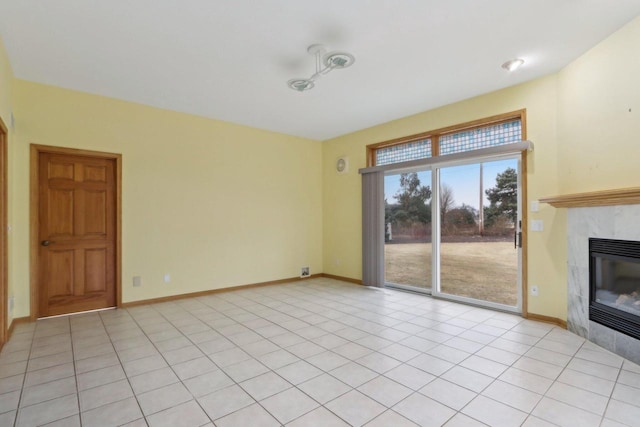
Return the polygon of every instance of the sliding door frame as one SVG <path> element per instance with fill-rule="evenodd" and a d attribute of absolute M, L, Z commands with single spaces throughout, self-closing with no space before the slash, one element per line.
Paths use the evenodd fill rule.
<path fill-rule="evenodd" d="M 439 156 L 393 164 L 369 167 L 358 170 L 360 174 L 375 173 L 391 174 L 427 170 L 432 170 L 432 187 L 434 183 L 435 169 L 467 161 L 489 161 L 520 156 L 520 167 L 519 174 L 520 190 L 519 195 L 521 207 L 522 235 L 521 262 L 520 278 L 521 282 L 520 291 L 520 313 L 525 319 L 528 315 L 527 305 L 528 279 L 527 254 L 528 239 L 527 192 L 527 164 L 528 152 L 533 150 L 533 143 L 523 139 L 523 141 L 507 145 L 485 148 L 467 152 L 453 154 L 445 156 Z M 382 268 L 384 269 L 384 257 L 374 260 L 363 261 L 383 264 Z M 432 267 L 432 274 L 439 274 L 439 264 Z M 398 286 L 399 288 L 416 291 L 414 287 L 404 286 Z M 439 262 L 439 257 L 432 256 L 432 262 Z M 478 305 L 476 300 L 469 299 L 468 303 Z M 523 138 L 526 135 L 523 117 Z M 382 205 L 380 214 L 384 216 L 384 209 Z M 504 310 L 505 306 L 495 307 L 500 310 Z M 384 230 L 380 229 L 380 233 L 384 234 Z M 384 246 L 384 238 L 381 242 Z"/>
<path fill-rule="evenodd" d="M 434 271 L 432 266 L 432 272 L 431 285 L 429 288 L 425 288 L 418 286 L 414 286 L 410 284 L 405 284 L 386 281 L 386 269 L 383 273 L 383 277 L 385 277 L 384 286 L 414 292 L 430 295 L 432 295 Z M 423 166 L 421 167 L 417 167 L 394 170 L 390 170 L 385 173 L 385 177 L 389 175 L 395 175 L 403 173 L 422 172 L 431 172 L 431 180 L 430 184 L 432 189 L 432 201 L 434 196 L 433 187 L 434 166 Z M 433 213 L 433 204 L 431 213 L 432 221 L 432 238 L 431 245 L 433 246 L 434 242 L 433 237 Z M 386 258 L 383 261 L 383 268 L 386 267 Z M 432 264 L 434 255 L 432 251 Z"/>

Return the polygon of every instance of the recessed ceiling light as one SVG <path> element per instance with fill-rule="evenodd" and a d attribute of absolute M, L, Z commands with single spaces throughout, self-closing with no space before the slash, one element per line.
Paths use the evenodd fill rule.
<path fill-rule="evenodd" d="M 503 68 L 511 72 L 516 70 L 526 62 L 522 59 L 518 58 L 517 59 L 513 59 L 502 64 L 502 68 Z"/>

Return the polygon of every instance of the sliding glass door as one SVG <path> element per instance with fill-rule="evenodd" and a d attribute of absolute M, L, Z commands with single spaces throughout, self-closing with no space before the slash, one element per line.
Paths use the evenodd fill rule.
<path fill-rule="evenodd" d="M 498 160 L 474 162 L 438 168 L 438 196 L 437 259 L 439 267 L 439 277 L 433 291 L 434 295 L 515 311 L 521 311 L 521 292 L 520 271 L 521 249 L 520 178 L 518 157 Z"/>
<path fill-rule="evenodd" d="M 426 168 L 386 173 L 384 181 L 385 213 L 384 277 L 386 285 L 433 293 L 437 296 L 517 312 L 521 311 L 521 189 L 520 155 L 497 158 L 468 160 L 464 162 L 436 165 Z"/>

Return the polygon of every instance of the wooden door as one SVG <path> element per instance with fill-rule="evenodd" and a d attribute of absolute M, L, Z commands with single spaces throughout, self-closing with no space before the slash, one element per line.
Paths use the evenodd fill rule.
<path fill-rule="evenodd" d="M 38 220 L 39 226 L 38 273 L 39 317 L 111 307 L 115 306 L 116 296 L 115 278 L 116 274 L 116 163 L 114 159 L 90 156 L 40 152 L 38 162 Z"/>

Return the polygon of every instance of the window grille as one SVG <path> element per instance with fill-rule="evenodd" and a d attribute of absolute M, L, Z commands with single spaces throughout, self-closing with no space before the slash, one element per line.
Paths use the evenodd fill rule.
<path fill-rule="evenodd" d="M 413 141 L 387 147 L 379 148 L 375 151 L 376 161 L 375 165 L 384 165 L 432 157 L 431 139 L 428 138 L 423 140 Z"/>
<path fill-rule="evenodd" d="M 522 132 L 521 119 L 511 121 L 494 125 L 485 126 L 477 128 L 453 133 L 440 136 L 439 140 L 440 150 L 440 155 L 444 155 L 462 152 L 522 141 Z"/>

